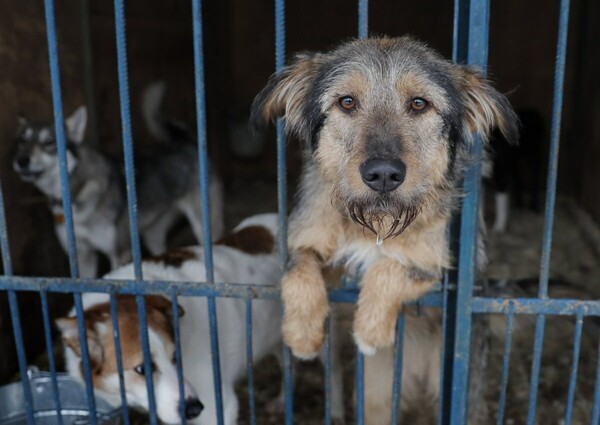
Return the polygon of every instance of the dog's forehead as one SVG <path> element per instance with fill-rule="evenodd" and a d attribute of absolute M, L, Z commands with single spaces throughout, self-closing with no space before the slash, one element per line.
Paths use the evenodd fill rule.
<path fill-rule="evenodd" d="M 43 123 L 29 122 L 23 126 L 18 130 L 17 138 L 28 142 L 39 143 L 47 142 L 54 139 L 54 129 L 52 125 L 47 124 Z"/>
<path fill-rule="evenodd" d="M 440 96 L 444 95 L 453 88 L 452 84 L 451 71 L 452 64 L 443 58 L 433 50 L 424 44 L 408 37 L 394 39 L 387 38 L 360 40 L 344 44 L 330 53 L 328 62 L 323 71 L 323 88 L 335 91 L 349 87 L 362 85 L 372 94 L 378 91 L 384 92 L 393 87 L 397 90 L 411 92 L 428 91 L 434 96 Z"/>

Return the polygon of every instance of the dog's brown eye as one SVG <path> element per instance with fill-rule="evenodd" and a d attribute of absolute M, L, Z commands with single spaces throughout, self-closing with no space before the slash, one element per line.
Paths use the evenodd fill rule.
<path fill-rule="evenodd" d="M 356 101 L 350 96 L 344 96 L 339 99 L 339 104 L 343 109 L 347 111 L 351 111 L 355 109 L 356 105 Z"/>
<path fill-rule="evenodd" d="M 411 104 L 411 109 L 417 111 L 421 111 L 425 109 L 426 109 L 429 104 L 425 99 L 417 97 L 417 98 L 412 99 Z"/>

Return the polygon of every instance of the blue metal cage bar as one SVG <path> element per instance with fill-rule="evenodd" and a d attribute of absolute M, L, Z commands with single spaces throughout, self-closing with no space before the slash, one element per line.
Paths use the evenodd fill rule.
<path fill-rule="evenodd" d="M 122 404 L 121 408 L 121 412 L 125 425 L 129 425 L 129 413 L 127 405 L 126 392 L 124 379 L 123 360 L 122 355 L 120 333 L 116 298 L 114 294 L 111 294 L 109 303 L 110 305 L 111 322 L 113 327 L 113 336 L 115 347 L 115 353 L 119 383 L 119 391 Z"/>
<path fill-rule="evenodd" d="M 45 339 L 48 350 L 56 409 L 60 411 L 54 360 L 50 352 L 51 334 L 47 295 L 54 292 L 74 294 L 91 424 L 97 422 L 81 295 L 85 292 L 110 293 L 111 316 L 113 323 L 121 397 L 126 401 L 116 299 L 119 294 L 135 295 L 141 329 L 145 369 L 151 371 L 145 300 L 145 295 L 158 294 L 168 296 L 172 301 L 181 415 L 184 424 L 184 392 L 177 296 L 200 296 L 207 297 L 218 423 L 223 424 L 223 415 L 217 318 L 217 298 L 224 297 L 244 299 L 246 304 L 246 345 L 250 422 L 255 424 L 254 385 L 252 358 L 252 298 L 279 300 L 279 288 L 236 284 L 229 282 L 214 282 L 208 186 L 210 173 L 206 148 L 206 114 L 204 80 L 202 0 L 192 0 L 198 152 L 205 248 L 206 282 L 148 282 L 143 280 L 136 208 L 135 173 L 128 86 L 124 0 L 114 0 L 119 84 L 131 243 L 136 280 L 124 281 L 79 278 L 77 251 L 71 206 L 53 0 L 44 0 L 46 19 L 53 103 L 71 279 L 54 279 L 13 277 L 2 193 L 0 187 L 0 245 L 5 275 L 0 278 L 0 289 L 7 292 L 20 371 L 27 405 L 28 423 L 33 424 L 32 397 L 27 377 L 25 348 L 22 335 L 17 292 L 38 291 L 41 297 Z M 554 212 L 569 10 L 569 0 L 561 0 L 558 37 L 550 154 L 539 292 L 538 298 L 514 299 L 475 297 L 473 291 L 476 275 L 476 250 L 480 165 L 475 160 L 465 175 L 465 193 L 460 224 L 460 242 L 457 291 L 452 290 L 447 273 L 440 291 L 429 294 L 417 303 L 418 310 L 422 306 L 444 307 L 444 348 L 439 422 L 459 425 L 467 422 L 468 412 L 469 361 L 472 313 L 500 313 L 507 317 L 501 388 L 497 422 L 503 424 L 508 380 L 514 314 L 537 315 L 527 423 L 535 423 L 539 377 L 546 315 L 567 315 L 576 317 L 573 353 L 565 415 L 565 425 L 571 423 L 583 323 L 586 316 L 600 316 L 600 302 L 548 298 L 548 282 Z M 486 69 L 490 6 L 489 0 L 455 0 L 455 12 L 453 60 L 474 64 Z M 283 123 L 279 120 L 277 127 L 279 245 L 282 270 L 287 262 L 287 203 L 285 135 Z M 404 315 L 400 315 L 397 323 L 393 392 L 392 423 L 397 423 L 401 392 L 402 354 Z M 275 55 L 277 72 L 282 71 L 285 61 L 285 0 L 275 0 Z M 293 424 L 293 394 L 292 363 L 289 350 L 284 348 L 284 367 L 286 424 Z M 364 357 L 358 352 L 356 368 L 356 389 L 357 393 L 356 424 L 364 423 Z M 331 423 L 330 379 L 331 333 L 328 319 L 325 349 L 325 423 Z M 344 285 L 342 289 L 329 291 L 330 302 L 356 302 L 357 287 Z M 358 37 L 368 36 L 368 0 L 358 0 Z M 591 423 L 598 423 L 600 415 L 600 354 Z M 152 374 L 147 372 L 146 381 L 149 399 L 151 423 L 157 423 Z M 471 153 L 476 160 L 482 156 L 482 143 L 478 141 L 471 146 Z M 128 407 L 123 403 L 122 415 L 128 424 Z"/>
<path fill-rule="evenodd" d="M 454 351 L 454 361 L 452 375 L 452 399 L 450 421 L 452 425 L 463 424 L 467 422 L 468 412 L 469 359 L 471 339 L 472 305 L 473 287 L 477 271 L 477 257 L 478 220 L 480 197 L 481 160 L 483 152 L 482 141 L 477 137 L 469 147 L 469 153 L 473 160 L 466 170 L 464 180 L 464 195 L 461 213 L 460 240 L 458 271 L 458 279 L 456 309 L 456 337 Z M 469 33 L 467 57 L 467 63 L 476 65 L 485 70 L 487 62 L 489 22 L 489 0 L 471 0 L 469 14 Z"/>

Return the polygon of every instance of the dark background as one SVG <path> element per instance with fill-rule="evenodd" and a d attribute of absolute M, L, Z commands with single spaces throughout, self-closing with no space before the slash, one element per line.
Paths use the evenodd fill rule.
<path fill-rule="evenodd" d="M 51 120 L 52 114 L 43 3 L 39 0 L 1 1 L 0 15 L 0 175 L 4 192 L 12 258 L 16 274 L 34 276 L 65 276 L 68 271 L 66 259 L 55 237 L 51 217 L 40 194 L 31 185 L 21 182 L 12 170 L 11 158 L 17 113 L 24 112 L 31 118 Z M 209 151 L 226 184 L 227 191 L 243 179 L 257 179 L 273 183 L 276 177 L 275 143 L 271 134 L 263 154 L 253 159 L 235 157 L 231 152 L 229 126 L 230 120 L 244 121 L 254 95 L 263 87 L 274 68 L 274 7 L 271 1 L 216 0 L 204 2 L 204 29 Z M 98 0 L 60 0 L 56 5 L 63 102 L 66 116 L 85 101 L 96 113 L 88 132 L 89 140 L 101 149 L 114 153 L 121 152 L 121 129 L 118 94 L 113 2 Z M 600 181 L 600 85 L 598 81 L 600 1 L 572 0 L 571 7 L 559 170 L 559 191 L 577 201 L 599 223 L 600 206 L 597 187 Z M 172 116 L 194 125 L 195 117 L 191 4 L 186 0 L 127 0 L 126 5 L 129 69 L 135 147 L 152 143 L 142 123 L 139 108 L 141 92 L 151 82 L 162 79 L 168 83 L 164 109 Z M 540 158 L 544 165 L 548 147 L 559 5 L 559 0 L 495 0 L 491 6 L 489 73 L 501 91 L 510 93 L 510 100 L 516 108 L 534 108 L 544 116 L 548 132 Z M 355 36 L 357 29 L 356 3 L 345 0 L 289 0 L 286 11 L 286 57 L 301 50 L 326 49 L 342 40 Z M 451 57 L 452 44 L 453 2 L 372 0 L 369 9 L 370 34 L 401 35 L 410 33 L 427 42 L 447 57 Z M 292 185 L 297 180 L 299 161 L 295 145 L 289 144 L 289 179 Z M 10 375 L 11 356 L 7 353 L 0 362 L 0 381 Z M 0 303 L 0 328 L 7 329 L 6 304 Z M 9 332 L 1 331 L 0 347 L 12 346 Z M 40 337 L 26 333 L 28 345 L 42 347 Z M 35 323 L 39 308 L 31 308 L 31 323 Z M 86 4 L 90 13 L 81 12 Z M 90 29 L 87 43 L 86 24 Z"/>

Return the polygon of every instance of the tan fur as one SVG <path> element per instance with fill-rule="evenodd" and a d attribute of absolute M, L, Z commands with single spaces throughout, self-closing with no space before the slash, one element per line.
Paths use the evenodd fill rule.
<path fill-rule="evenodd" d="M 442 270 L 451 265 L 446 238 L 447 224 L 460 194 L 459 178 L 469 157 L 467 146 L 477 131 L 486 138 L 493 126 L 498 126 L 511 140 L 516 132 L 516 117 L 506 98 L 491 87 L 478 70 L 448 62 L 425 45 L 409 37 L 395 39 L 383 37 L 348 42 L 327 53 L 300 55 L 295 62 L 273 77 L 254 102 L 253 115 L 271 119 L 284 117 L 287 132 L 302 139 L 306 146 L 304 171 L 300 187 L 299 203 L 292 213 L 289 226 L 290 267 L 282 281 L 282 294 L 285 310 L 282 335 L 296 356 L 304 358 L 316 357 L 323 340 L 323 325 L 329 308 L 321 269 L 331 266 L 343 266 L 348 274 L 362 274 L 362 286 L 354 323 L 354 337 L 361 351 L 370 354 L 393 343 L 395 320 L 402 305 L 425 294 L 442 275 Z M 375 190 L 366 181 L 360 167 L 373 160 L 396 161 L 406 167 L 401 182 L 390 191 Z M 418 110 L 412 107 L 414 99 L 424 99 L 427 107 Z M 353 100 L 349 110 L 340 103 L 348 96 Z"/>

